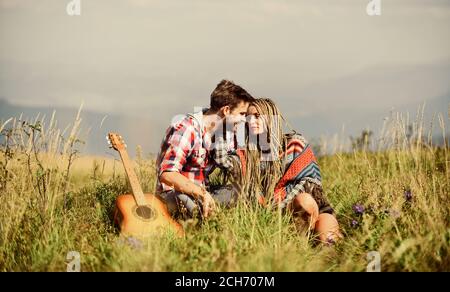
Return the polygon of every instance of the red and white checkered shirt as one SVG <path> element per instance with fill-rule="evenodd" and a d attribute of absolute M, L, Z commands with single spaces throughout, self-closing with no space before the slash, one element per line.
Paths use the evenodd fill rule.
<path fill-rule="evenodd" d="M 198 185 L 204 186 L 208 186 L 208 176 L 214 168 L 213 160 L 209 156 L 211 144 L 211 136 L 205 129 L 203 123 L 202 112 L 194 114 L 189 114 L 180 118 L 175 121 L 167 128 L 165 136 L 162 142 L 160 151 L 156 162 L 158 178 L 157 183 L 157 192 L 159 193 L 172 190 L 173 188 L 161 182 L 159 178 L 163 172 L 178 172 L 186 177 Z"/>

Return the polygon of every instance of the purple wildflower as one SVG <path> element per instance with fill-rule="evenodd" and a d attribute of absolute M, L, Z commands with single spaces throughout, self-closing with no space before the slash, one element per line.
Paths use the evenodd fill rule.
<path fill-rule="evenodd" d="M 363 205 L 361 204 L 356 204 L 352 206 L 353 211 L 357 214 L 361 214 L 362 215 L 364 213 L 365 209 Z"/>
<path fill-rule="evenodd" d="M 398 211 L 394 209 L 390 209 L 392 210 L 389 210 L 390 216 L 394 218 L 395 219 L 399 218 L 401 215 L 402 214 Z"/>
<path fill-rule="evenodd" d="M 411 201 L 412 199 L 412 194 L 411 190 L 406 190 L 404 193 L 405 200 L 407 201 Z"/>
<path fill-rule="evenodd" d="M 351 226 L 354 228 L 358 226 L 359 224 L 359 222 L 358 221 L 353 219 L 351 222 Z"/>
<path fill-rule="evenodd" d="M 142 247 L 142 242 L 138 239 L 134 237 L 131 237 L 131 236 L 127 238 L 127 242 L 132 248 L 137 249 L 141 249 Z"/>
<path fill-rule="evenodd" d="M 333 236 L 328 236 L 327 239 L 326 243 L 328 244 L 326 245 L 333 245 L 337 242 L 331 237 Z"/>

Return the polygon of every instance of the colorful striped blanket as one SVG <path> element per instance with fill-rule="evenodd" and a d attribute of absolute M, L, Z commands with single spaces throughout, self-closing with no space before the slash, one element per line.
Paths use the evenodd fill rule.
<path fill-rule="evenodd" d="M 287 150 L 284 161 L 285 167 L 285 173 L 276 185 L 274 197 L 276 202 L 280 203 L 288 198 L 288 194 L 299 188 L 298 184 L 304 184 L 305 181 L 312 181 L 321 185 L 321 178 L 320 169 L 310 144 L 300 135 L 295 134 L 287 140 Z"/>
<path fill-rule="evenodd" d="M 306 140 L 304 137 L 298 134 L 290 134 L 286 137 L 287 142 L 286 153 L 282 153 L 280 157 L 282 158 L 285 172 L 275 187 L 275 192 L 274 197 L 275 201 L 280 207 L 284 207 L 300 192 L 304 192 L 304 185 L 307 181 L 321 186 L 321 178 L 320 169 L 310 144 Z M 244 150 L 238 150 L 236 154 L 239 156 L 242 172 L 245 176 L 246 169 L 245 152 Z M 258 199 L 261 204 L 265 204 L 265 200 L 262 196 Z"/>

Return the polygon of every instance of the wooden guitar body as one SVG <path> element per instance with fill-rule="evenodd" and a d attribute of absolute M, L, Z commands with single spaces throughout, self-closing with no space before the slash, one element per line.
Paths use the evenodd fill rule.
<path fill-rule="evenodd" d="M 172 218 L 165 204 L 155 195 L 146 193 L 144 196 L 147 204 L 143 206 L 137 206 L 133 194 L 127 194 L 119 195 L 116 200 L 115 221 L 119 226 L 122 234 L 136 236 L 153 236 L 158 234 L 162 234 L 166 232 L 171 232 L 182 237 L 184 233 L 182 226 Z"/>
<path fill-rule="evenodd" d="M 180 236 L 184 236 L 184 231 L 181 225 L 173 219 L 168 211 L 166 206 L 160 198 L 152 194 L 144 194 L 142 190 L 137 177 L 131 164 L 131 161 L 126 150 L 126 146 L 123 141 L 121 136 L 115 133 L 109 133 L 107 139 L 113 149 L 117 150 L 120 155 L 130 184 L 132 189 L 132 194 L 127 194 L 119 195 L 116 200 L 116 207 L 114 216 L 114 220 L 119 226 L 122 234 L 129 236 L 144 237 L 161 235 L 167 232 L 172 232 L 176 235 Z"/>

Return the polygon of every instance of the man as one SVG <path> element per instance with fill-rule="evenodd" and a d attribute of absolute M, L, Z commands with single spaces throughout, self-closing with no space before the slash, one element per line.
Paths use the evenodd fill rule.
<path fill-rule="evenodd" d="M 166 201 L 169 211 L 175 217 L 182 214 L 192 217 L 198 212 L 205 219 L 215 209 L 215 199 L 218 203 L 227 204 L 233 200 L 233 190 L 225 189 L 220 189 L 213 192 L 209 189 L 208 176 L 216 165 L 211 157 L 212 145 L 212 138 L 224 121 L 230 126 L 244 121 L 249 104 L 255 99 L 241 87 L 228 80 L 222 80 L 211 94 L 210 108 L 193 114 L 188 114 L 174 120 L 166 131 L 156 163 L 157 169 L 157 193 Z"/>

